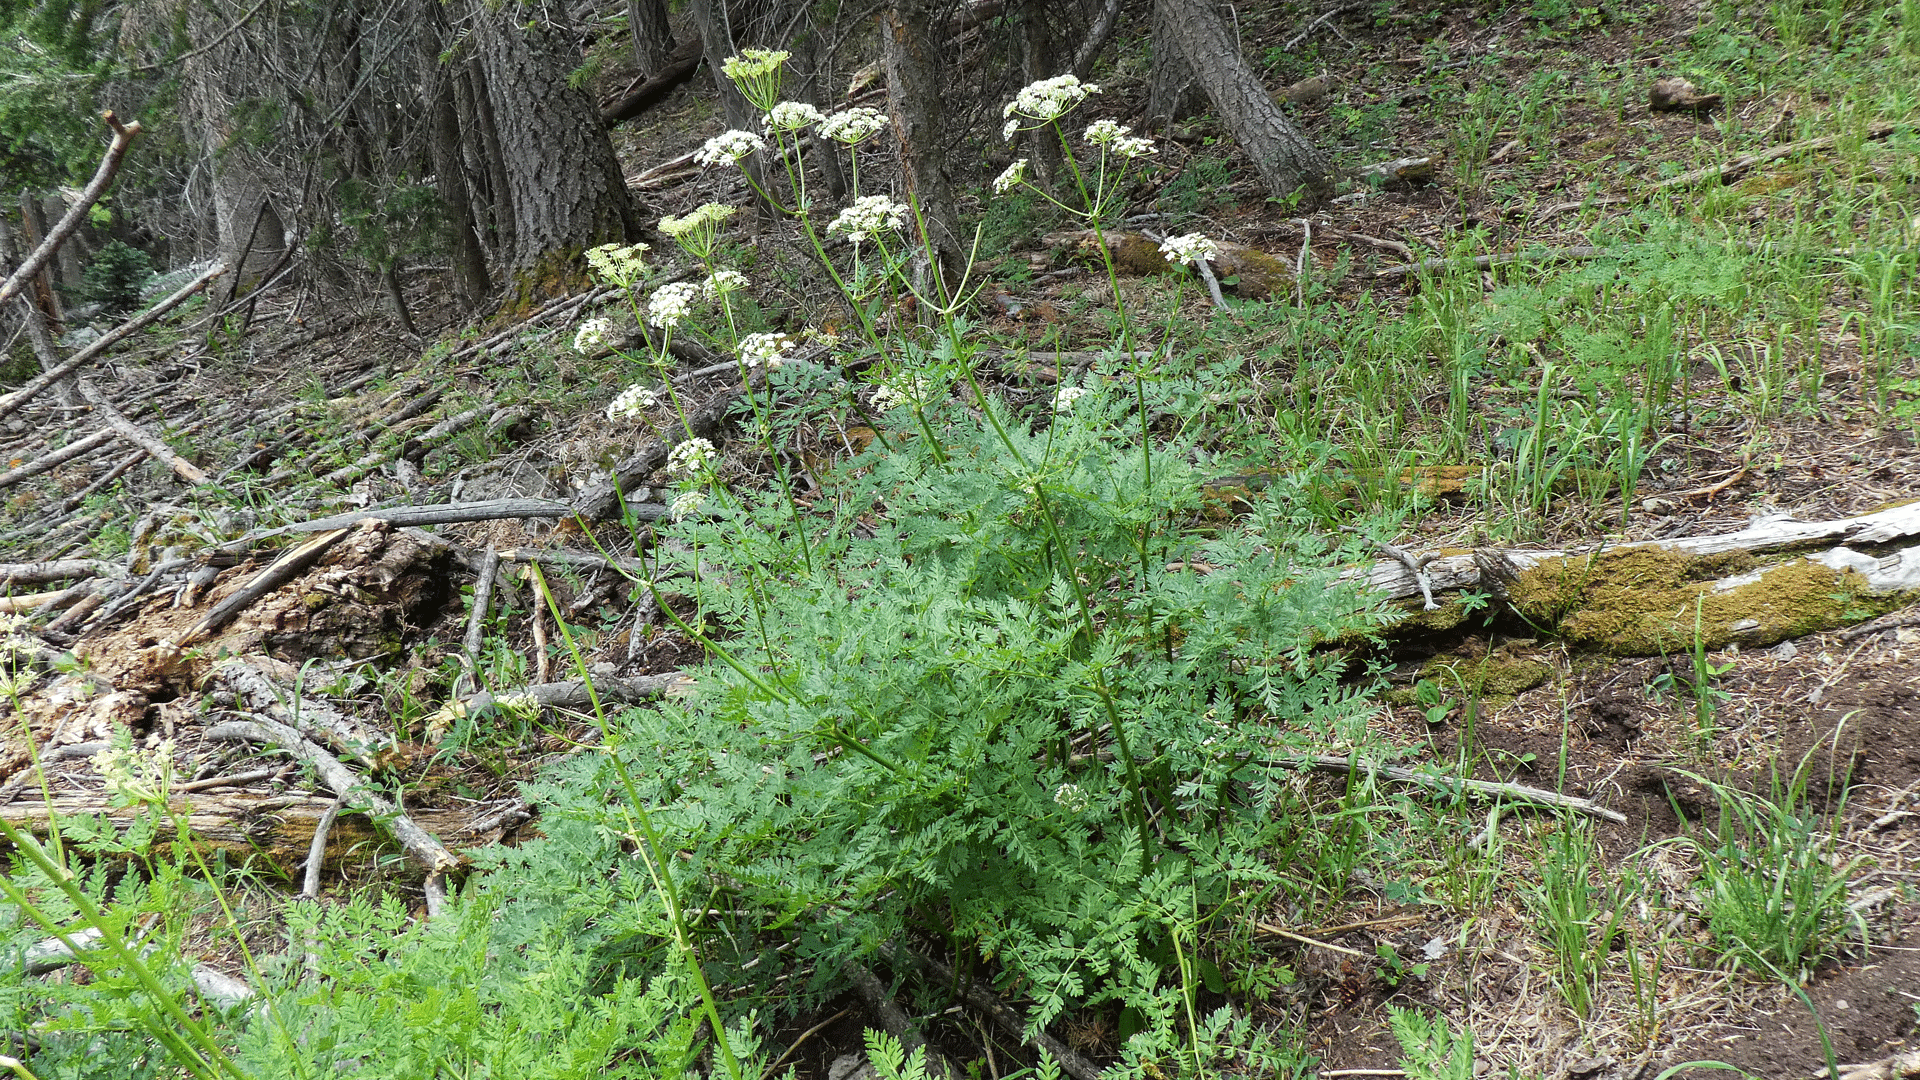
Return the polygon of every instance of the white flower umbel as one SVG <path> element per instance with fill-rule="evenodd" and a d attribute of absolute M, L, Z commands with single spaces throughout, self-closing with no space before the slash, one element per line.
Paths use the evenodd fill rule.
<path fill-rule="evenodd" d="M 741 362 L 750 369 L 765 363 L 771 368 L 778 368 L 782 355 L 795 347 L 795 342 L 789 335 L 777 333 L 755 333 L 742 338 L 739 344 L 738 351 Z"/>
<path fill-rule="evenodd" d="M 739 55 L 727 58 L 722 63 L 722 73 L 735 84 L 745 98 L 757 108 L 763 111 L 769 110 L 779 97 L 783 65 L 790 56 L 790 52 L 753 48 L 743 49 Z"/>
<path fill-rule="evenodd" d="M 611 337 L 612 323 L 609 318 L 594 318 L 583 321 L 580 325 L 573 342 L 574 350 L 583 355 L 592 356 L 607 346 Z"/>
<path fill-rule="evenodd" d="M 609 421 L 634 420 L 642 418 L 659 403 L 658 395 L 649 387 L 637 383 L 629 386 L 614 398 L 605 411 Z"/>
<path fill-rule="evenodd" d="M 714 445 L 706 439 L 695 437 L 677 444 L 669 454 L 665 466 L 670 475 L 688 477 L 697 476 L 707 471 L 717 455 Z"/>
<path fill-rule="evenodd" d="M 690 254 L 702 261 L 709 260 L 716 245 L 720 228 L 738 211 L 735 206 L 717 203 L 706 203 L 685 215 L 663 217 L 659 223 L 659 228 Z"/>
<path fill-rule="evenodd" d="M 1077 814 L 1082 813 L 1090 807 L 1091 799 L 1078 784 L 1064 783 L 1057 788 L 1053 796 L 1054 802 L 1070 813 Z"/>
<path fill-rule="evenodd" d="M 883 384 L 875 388 L 870 399 L 870 407 L 874 412 L 883 414 L 905 405 L 918 405 L 923 403 L 929 389 L 926 379 L 916 376 L 903 376 L 893 382 Z"/>
<path fill-rule="evenodd" d="M 909 208 L 883 195 L 860 196 L 830 224 L 829 234 L 845 234 L 856 246 L 883 229 L 902 229 Z"/>
<path fill-rule="evenodd" d="M 993 190 L 996 195 L 1003 195 L 1015 189 L 1024 182 L 1029 159 L 1022 158 L 1017 160 L 999 175 L 993 182 Z"/>
<path fill-rule="evenodd" d="M 1111 120 L 1099 120 L 1088 127 L 1083 138 L 1090 145 L 1101 147 L 1114 154 L 1130 159 L 1157 153 L 1157 149 L 1150 139 L 1131 135 L 1131 128 Z"/>
<path fill-rule="evenodd" d="M 676 523 L 699 511 L 706 501 L 706 494 L 698 490 L 690 490 L 678 493 L 669 504 L 669 513 L 672 521 Z"/>
<path fill-rule="evenodd" d="M 1151 139 L 1145 137 L 1123 136 L 1114 141 L 1110 148 L 1111 152 L 1124 158 L 1133 159 L 1158 153 L 1157 147 Z"/>
<path fill-rule="evenodd" d="M 1219 251 L 1217 243 L 1203 234 L 1193 233 L 1169 238 L 1159 246 L 1159 253 L 1170 262 L 1177 264 L 1191 263 L 1197 265 L 1201 260 L 1216 261 Z"/>
<path fill-rule="evenodd" d="M 129 745 L 114 745 L 95 756 L 92 763 L 111 793 L 129 802 L 155 803 L 163 800 L 173 774 L 173 740 L 163 740 L 152 752 L 134 749 Z"/>
<path fill-rule="evenodd" d="M 877 110 L 869 107 L 855 107 L 826 116 L 820 123 L 820 134 L 835 141 L 851 146 L 860 143 L 887 126 L 887 117 Z"/>
<path fill-rule="evenodd" d="M 827 118 L 817 107 L 805 102 L 784 101 L 777 104 L 769 111 L 764 121 L 767 131 L 794 132 L 809 126 L 821 123 Z"/>
<path fill-rule="evenodd" d="M 1087 128 L 1084 134 L 1084 141 L 1090 145 L 1099 146 L 1109 145 L 1116 139 L 1129 134 L 1132 128 L 1110 119 L 1102 119 L 1096 121 Z"/>
<path fill-rule="evenodd" d="M 1053 411 L 1058 414 L 1068 414 L 1072 412 L 1075 402 L 1089 393 L 1087 389 L 1079 387 L 1067 386 L 1059 389 L 1056 393 L 1053 405 Z"/>
<path fill-rule="evenodd" d="M 648 244 L 637 243 L 629 245 L 609 244 L 589 249 L 586 253 L 587 260 L 594 273 L 606 282 L 624 288 L 630 288 L 641 279 L 645 269 L 644 253 L 650 249 Z"/>
<path fill-rule="evenodd" d="M 1002 115 L 1010 118 L 1018 115 L 1038 125 L 1055 120 L 1069 112 L 1089 96 L 1101 92 L 1097 84 L 1083 83 L 1074 75 L 1067 74 L 1033 83 L 1019 91 L 1015 98 L 1005 106 Z"/>
<path fill-rule="evenodd" d="M 712 273 L 700 287 L 704 298 L 711 300 L 748 288 L 750 284 L 749 279 L 743 274 L 735 270 L 723 268 Z"/>
<path fill-rule="evenodd" d="M 702 149 L 695 154 L 695 162 L 703 166 L 719 164 L 734 165 L 750 154 L 765 149 L 767 144 L 761 136 L 754 133 L 735 129 L 727 131 L 706 141 Z"/>
<path fill-rule="evenodd" d="M 670 283 L 654 291 L 647 302 L 648 322 L 659 329 L 673 329 L 687 318 L 699 293 L 699 286 L 689 283 Z"/>

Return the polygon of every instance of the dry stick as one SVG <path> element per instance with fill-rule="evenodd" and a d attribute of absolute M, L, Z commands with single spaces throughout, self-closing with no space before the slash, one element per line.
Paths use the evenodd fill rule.
<path fill-rule="evenodd" d="M 1568 248 L 1533 251 L 1496 253 L 1465 260 L 1456 260 L 1440 257 L 1425 260 L 1419 263 L 1384 268 L 1374 272 L 1375 279 L 1398 279 L 1409 275 L 1453 269 L 1460 270 L 1473 269 L 1482 270 L 1523 261 L 1543 263 L 1567 261 L 1582 261 L 1602 257 L 1608 254 L 1608 249 L 1588 246 L 1577 246 Z"/>
<path fill-rule="evenodd" d="M 492 404 L 484 404 L 445 419 L 434 425 L 415 439 L 404 439 L 391 447 L 370 452 L 354 462 L 336 469 L 320 477 L 319 482 L 324 485 L 334 485 L 347 483 L 399 456 L 404 452 L 421 451 L 431 449 L 448 440 L 455 434 L 491 413 Z"/>
<path fill-rule="evenodd" d="M 190 645 L 216 632 L 258 599 L 277 589 L 311 566 L 335 544 L 351 532 L 348 527 L 328 531 L 307 541 L 282 555 L 239 590 L 222 601 L 188 631 L 179 643 L 182 647 Z"/>
<path fill-rule="evenodd" d="M 1754 154 L 1746 155 L 1729 162 L 1690 171 L 1653 184 L 1646 191 L 1653 193 L 1687 187 L 1709 180 L 1730 183 L 1757 166 L 1806 151 L 1829 149 L 1845 136 L 1828 135 L 1780 145 Z M 1891 123 L 1877 122 L 1868 126 L 1865 137 L 1871 141 L 1889 136 L 1897 129 Z"/>
<path fill-rule="evenodd" d="M 110 429 L 95 433 L 0 475 L 0 489 L 10 487 L 24 480 L 46 472 L 60 465 L 98 449 L 113 441 L 118 435 Z"/>
<path fill-rule="evenodd" d="M 1303 41 L 1318 27 L 1339 14 L 1365 6 L 1359 3 L 1350 3 L 1333 8 L 1312 21 L 1300 32 L 1286 42 L 1282 47 L 1281 52 L 1290 52 Z"/>
<path fill-rule="evenodd" d="M 551 682 L 551 662 L 549 656 L 544 614 L 545 605 L 536 602 L 530 615 L 530 625 L 533 647 L 535 652 L 536 674 L 539 683 L 544 684 Z M 541 591 L 545 594 L 544 579 L 539 579 L 543 585 Z"/>
<path fill-rule="evenodd" d="M 490 542 L 486 549 L 478 569 L 471 610 L 463 641 L 463 651 L 471 667 L 477 667 L 478 657 L 483 641 L 484 623 L 489 611 L 495 578 L 502 556 Z"/>
<path fill-rule="evenodd" d="M 477 711 L 506 698 L 529 700 L 544 707 L 577 708 L 589 706 L 591 701 L 586 682 L 581 679 L 539 683 L 516 688 L 477 692 L 459 700 L 456 706 L 468 712 Z M 669 672 L 663 674 L 622 678 L 600 676 L 593 680 L 593 689 L 603 702 L 634 703 L 658 697 L 685 694 L 694 684 L 692 677 L 682 672 Z"/>
<path fill-rule="evenodd" d="M 0 564 L 0 591 L 16 585 L 43 584 L 65 580 L 76 580 L 100 576 L 115 576 L 122 570 L 118 564 L 102 560 L 84 559 L 73 559 L 14 564 Z"/>
<path fill-rule="evenodd" d="M 256 667 L 236 659 L 225 662 L 218 669 L 218 674 L 251 708 L 302 734 L 303 739 L 316 734 L 336 749 L 352 756 L 369 768 L 377 767 L 376 751 L 390 748 L 395 740 L 369 731 L 362 725 L 316 697 L 305 695 L 290 705 L 283 703 L 289 695 Z"/>
<path fill-rule="evenodd" d="M 82 601 L 92 591 L 88 586 L 82 585 L 60 590 L 18 596 L 0 597 L 0 613 L 9 614 L 42 608 L 60 608 Z"/>
<path fill-rule="evenodd" d="M 210 777 L 171 785 L 170 790 L 176 794 L 192 792 L 227 786 L 241 787 L 254 782 L 273 778 L 283 770 L 279 767 L 270 767 L 231 775 Z"/>
<path fill-rule="evenodd" d="M 1357 772 L 1396 781 L 1412 783 L 1440 791 L 1467 791 L 1569 810 L 1623 825 L 1628 823 L 1626 816 L 1586 799 L 1523 785 L 1426 774 L 1404 768 L 1341 755 L 1316 755 L 1303 757 L 1282 757 L 1277 764 L 1303 766 L 1322 772 L 1345 775 Z"/>
<path fill-rule="evenodd" d="M 316 826 L 305 867 L 300 899 L 315 899 L 318 895 L 322 868 L 328 835 L 342 808 L 344 800 L 338 797 L 322 817 Z"/>
<path fill-rule="evenodd" d="M 179 559 L 166 561 L 154 566 L 145 578 L 133 588 L 118 596 L 109 607 L 91 620 L 91 625 L 103 625 L 135 603 L 155 587 L 164 576 L 188 565 L 192 560 Z"/>
<path fill-rule="evenodd" d="M 938 1048 L 929 1043 L 913 1026 L 910 1019 L 871 970 L 857 962 L 847 961 L 842 969 L 852 982 L 855 989 L 881 1023 L 909 1054 L 916 1050 L 924 1050 L 927 1074 L 937 1080 L 958 1080 L 962 1075 Z"/>
<path fill-rule="evenodd" d="M 978 980 L 966 980 L 964 994 L 968 1002 L 989 1015 L 1003 1030 L 1050 1055 L 1068 1075 L 1077 1080 L 1098 1080 L 1102 1070 L 1042 1028 L 1029 1037 L 1025 1021 L 1015 1010 Z M 895 943 L 890 950 L 890 956 L 906 958 L 929 972 L 936 981 L 951 986 L 959 986 L 961 982 L 953 970 L 942 962 Z"/>
<path fill-rule="evenodd" d="M 468 503 L 396 507 L 348 512 L 251 534 L 219 546 L 223 550 L 234 550 L 250 546 L 259 540 L 286 534 L 323 531 L 371 520 L 384 521 L 397 528 L 518 518 L 566 518 L 574 516 L 577 508 L 563 501 L 528 498 L 506 498 Z M 657 520 L 668 516 L 668 508 L 660 504 L 629 504 L 628 508 L 641 520 Z"/>
<path fill-rule="evenodd" d="M 142 131 L 138 121 L 122 124 L 110 109 L 102 114 L 102 118 L 114 132 L 113 139 L 95 175 L 62 219 L 49 230 L 46 237 L 0 287 L 0 306 L 12 299 L 44 267 L 68 236 L 75 232 L 86 219 L 92 206 L 105 193 L 134 139 Z"/>
<path fill-rule="evenodd" d="M 770 1080 L 782 1065 L 811 1037 L 848 1015 L 850 1009 L 842 1009 L 804 1032 L 794 1040 L 783 1054 L 763 1071 L 761 1080 Z"/>
<path fill-rule="evenodd" d="M 1309 264 L 1309 257 L 1312 238 L 1312 227 L 1311 220 L 1307 218 L 1296 219 L 1304 232 L 1295 270 L 1296 305 L 1304 307 L 1304 292 Z"/>
<path fill-rule="evenodd" d="M 278 746 L 302 763 L 311 766 L 320 780 L 344 802 L 351 802 L 389 832 L 400 845 L 431 872 L 458 868 L 460 862 L 441 842 L 406 815 L 393 800 L 377 790 L 322 747 L 304 737 L 298 730 L 263 716 L 255 716 L 247 720 L 223 722 L 206 730 L 206 738 L 216 741 L 247 741 Z"/>
<path fill-rule="evenodd" d="M 93 406 L 96 413 L 117 433 L 143 450 L 150 456 L 166 464 L 185 481 L 196 486 L 207 484 L 211 479 L 205 472 L 176 454 L 159 439 L 121 414 L 101 392 L 85 380 L 79 382 L 80 394 Z"/>
<path fill-rule="evenodd" d="M 1256 922 L 1255 926 L 1259 931 L 1307 945 L 1356 957 L 1373 958 L 1370 954 L 1303 935 L 1263 922 Z"/>

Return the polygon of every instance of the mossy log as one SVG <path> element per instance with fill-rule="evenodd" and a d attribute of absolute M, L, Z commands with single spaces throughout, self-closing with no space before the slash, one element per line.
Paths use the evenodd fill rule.
<path fill-rule="evenodd" d="M 1804 522 L 1785 517 L 1761 518 L 1735 533 L 1607 546 L 1582 551 L 1493 549 L 1443 553 L 1424 567 L 1432 590 L 1488 593 L 1537 626 L 1581 646 L 1619 655 L 1649 655 L 1694 647 L 1755 646 L 1859 623 L 1920 597 L 1920 502 L 1857 517 L 1828 522 Z M 1417 576 L 1400 562 L 1384 561 L 1349 573 L 1396 601 L 1416 600 L 1421 594 Z M 1415 613 L 1401 625 L 1445 630 L 1465 620 L 1468 606 L 1458 598 L 1436 610 Z"/>

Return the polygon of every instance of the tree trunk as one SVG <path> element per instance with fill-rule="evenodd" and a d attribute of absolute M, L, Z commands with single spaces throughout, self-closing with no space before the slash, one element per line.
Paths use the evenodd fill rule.
<path fill-rule="evenodd" d="M 1151 70 L 1147 113 L 1143 128 L 1150 132 L 1160 132 L 1171 128 L 1174 123 L 1198 112 L 1201 98 L 1191 70 L 1177 44 L 1166 5 L 1155 3 L 1153 11 L 1151 46 Z"/>
<path fill-rule="evenodd" d="M 1170 36 L 1235 139 L 1252 159 L 1272 196 L 1283 200 L 1302 188 L 1325 189 L 1331 181 L 1330 161 L 1279 110 L 1240 52 L 1224 21 L 1206 0 L 1155 0 L 1156 13 L 1164 17 Z"/>
<path fill-rule="evenodd" d="M 813 104 L 824 112 L 831 112 L 832 95 L 821 63 L 819 33 L 809 25 L 800 32 L 790 46 L 794 54 L 793 69 L 798 80 L 795 90 L 795 99 Z M 815 137 L 812 141 L 809 157 L 824 184 L 826 201 L 832 205 L 838 205 L 847 197 L 849 180 L 841 160 L 840 147 L 831 140 Z"/>
<path fill-rule="evenodd" d="M 742 23 L 751 21 L 747 11 L 729 11 L 725 0 L 716 5 L 712 0 L 693 0 L 689 5 L 701 42 L 706 64 L 720 97 L 726 124 L 731 129 L 760 132 L 762 125 L 754 109 L 722 71 L 723 61 L 737 52 L 731 28 L 731 18 L 738 17 Z M 752 177 L 756 191 L 766 191 L 766 172 L 760 155 L 756 154 L 742 162 Z M 765 47 L 775 47 L 776 43 L 767 42 Z M 765 211 L 764 199 L 757 202 Z"/>
<path fill-rule="evenodd" d="M 1049 22 L 1048 11 L 1053 5 L 1047 0 L 1022 0 L 1019 10 L 1021 32 L 1021 70 L 1023 83 L 1029 84 L 1058 75 L 1053 29 Z M 1051 186 L 1061 183 L 1065 168 L 1062 147 L 1053 127 L 1049 125 L 1019 136 L 1026 141 L 1036 173 L 1043 182 Z"/>
<path fill-rule="evenodd" d="M 627 0 L 626 5 L 638 68 L 649 78 L 658 76 L 668 66 L 669 58 L 677 46 L 669 21 L 664 0 Z"/>
<path fill-rule="evenodd" d="M 563 29 L 547 22 L 524 25 L 533 12 L 512 1 L 496 9 L 483 1 L 472 6 L 475 35 L 497 131 L 514 236 L 506 264 L 521 275 L 550 264 L 555 258 L 570 261 L 587 247 L 623 240 L 632 230 L 633 213 L 621 171 L 592 99 L 567 84 L 571 65 Z M 522 279 L 522 287 L 543 288 L 537 281 Z"/>
<path fill-rule="evenodd" d="M 445 30 L 445 24 L 436 19 L 433 34 L 421 36 L 421 61 L 430 126 L 428 143 L 436 187 L 446 219 L 455 288 L 463 308 L 476 308 L 492 289 L 485 255 L 478 238 L 476 217 L 463 163 L 460 127 L 454 99 L 455 72 L 439 62 L 440 40 Z"/>
<path fill-rule="evenodd" d="M 478 134 L 467 140 L 465 147 L 471 191 L 481 192 L 480 205 L 475 208 L 475 218 L 482 242 L 497 261 L 504 262 L 513 245 L 513 228 L 507 200 L 507 179 L 499 140 L 485 86 L 485 77 L 476 58 L 462 64 L 456 84 L 456 95 L 463 119 L 461 129 Z"/>
<path fill-rule="evenodd" d="M 952 188 L 944 166 L 951 149 L 945 139 L 944 100 L 951 89 L 943 83 L 942 66 L 935 46 L 930 0 L 889 0 L 882 10 L 882 65 L 888 80 L 888 99 L 908 190 L 926 224 L 933 249 L 930 253 L 949 285 L 959 282 L 964 258 Z"/>

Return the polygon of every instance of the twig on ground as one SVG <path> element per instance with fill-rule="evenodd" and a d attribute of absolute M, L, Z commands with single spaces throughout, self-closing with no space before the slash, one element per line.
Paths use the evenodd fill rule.
<path fill-rule="evenodd" d="M 1290 52 L 1298 45 L 1309 37 L 1314 30 L 1338 15 L 1365 6 L 1360 3 L 1349 3 L 1330 9 L 1315 19 L 1281 47 L 1281 52 Z"/>
<path fill-rule="evenodd" d="M 930 1043 L 916 1030 L 908 1016 L 894 1000 L 886 987 L 869 968 L 849 960 L 842 968 L 856 991 L 881 1023 L 908 1053 L 924 1049 L 927 1074 L 937 1080 L 959 1080 L 964 1074 L 955 1068 L 942 1052 Z"/>
<path fill-rule="evenodd" d="M 122 437 L 133 443 L 155 459 L 164 463 L 185 481 L 196 486 L 207 484 L 211 479 L 205 472 L 176 454 L 161 440 L 120 413 L 99 390 L 83 379 L 78 384 L 80 395 L 92 405 L 96 414 Z"/>
<path fill-rule="evenodd" d="M 1568 810 L 1620 824 L 1628 824 L 1626 816 L 1586 799 L 1519 784 L 1501 783 L 1427 773 L 1342 755 L 1314 755 L 1282 758 L 1276 763 L 1305 766 L 1317 771 L 1342 775 L 1360 773 L 1396 781 L 1412 783 L 1440 791 L 1465 791 Z"/>
<path fill-rule="evenodd" d="M 1026 1022 L 1015 1010 L 979 980 L 960 980 L 952 969 L 940 961 L 895 942 L 889 949 L 889 956 L 910 961 L 931 975 L 934 980 L 952 989 L 960 989 L 968 1002 L 985 1013 L 1006 1032 L 1047 1053 L 1075 1080 L 1099 1080 L 1101 1069 L 1042 1028 L 1028 1036 Z"/>
<path fill-rule="evenodd" d="M 282 688 L 257 667 L 236 658 L 226 661 L 217 670 L 218 675 L 248 706 L 306 737 L 317 736 L 338 751 L 353 757 L 366 767 L 376 767 L 376 753 L 395 744 L 391 737 L 376 734 L 312 694 L 294 695 Z"/>
<path fill-rule="evenodd" d="M 114 441 L 119 436 L 111 429 L 105 429 L 78 440 L 0 475 L 0 489 L 7 488 L 57 467 L 62 464 L 90 453 Z"/>
<path fill-rule="evenodd" d="M 1734 182 L 1755 167 L 1799 153 L 1830 148 L 1846 136 L 1828 135 L 1780 145 L 1721 164 L 1693 170 L 1655 183 L 1647 189 L 1650 194 L 1693 186 L 1704 181 L 1715 180 L 1723 184 Z M 1865 137 L 1870 140 L 1885 138 L 1897 130 L 1894 124 L 1878 122 L 1868 126 Z"/>
<path fill-rule="evenodd" d="M 1347 955 L 1372 959 L 1372 955 L 1353 949 L 1333 944 L 1300 934 L 1263 922 L 1256 922 L 1255 926 L 1260 932 L 1281 937 L 1303 944 Z"/>

